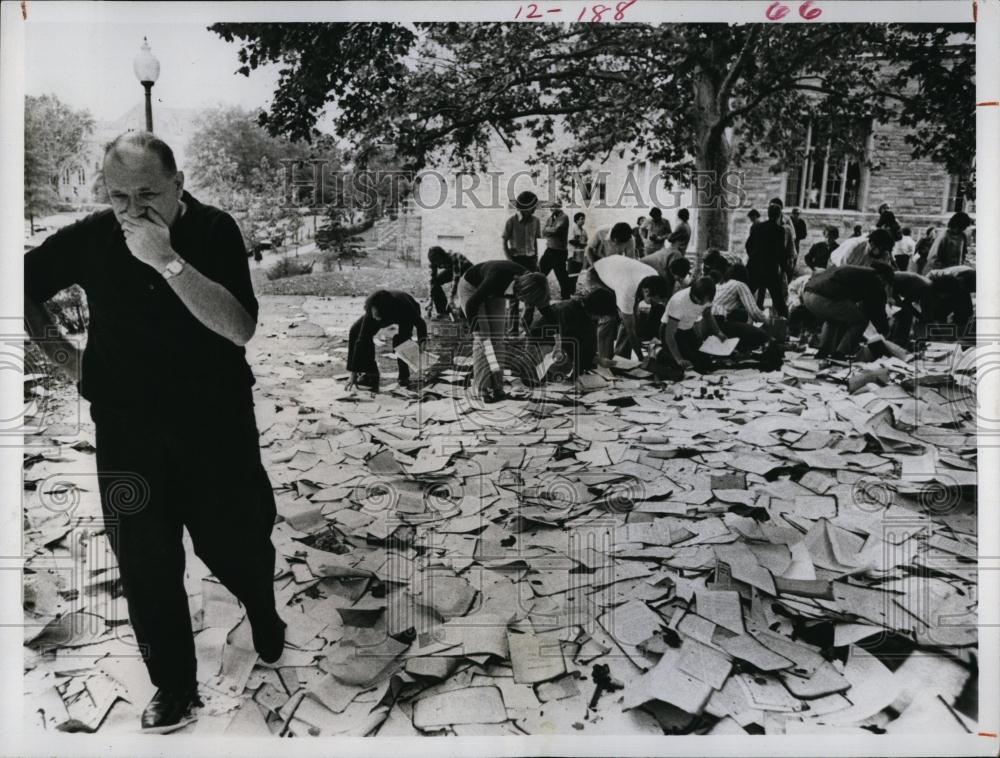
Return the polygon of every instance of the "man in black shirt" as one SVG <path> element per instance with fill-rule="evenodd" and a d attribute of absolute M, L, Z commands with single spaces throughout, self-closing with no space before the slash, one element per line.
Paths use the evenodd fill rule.
<path fill-rule="evenodd" d="M 582 295 L 576 295 L 566 300 L 552 304 L 534 323 L 529 334 L 536 357 L 536 363 L 540 361 L 542 352 L 550 346 L 558 347 L 558 357 L 549 374 L 568 376 L 571 372 L 574 378 L 596 367 L 597 355 L 597 320 L 603 317 L 616 316 L 617 306 L 614 294 L 609 289 L 599 288 Z"/>
<path fill-rule="evenodd" d="M 834 354 L 841 356 L 851 356 L 857 351 L 862 336 L 870 322 L 883 336 L 889 332 L 886 310 L 887 290 L 893 285 L 893 271 L 887 264 L 876 262 L 871 266 L 842 266 L 829 268 L 814 275 L 804 286 L 802 302 L 813 314 L 824 321 L 820 339 L 819 358 Z"/>
<path fill-rule="evenodd" d="M 421 345 L 427 340 L 427 325 L 421 316 L 419 303 L 408 293 L 392 290 L 377 290 L 368 297 L 365 303 L 364 314 L 350 327 L 348 348 L 347 369 L 352 372 L 348 385 L 377 392 L 379 388 L 379 369 L 377 364 L 374 337 L 382 329 L 394 324 L 399 327 L 392 339 L 393 349 L 412 338 L 415 328 Z M 410 368 L 403 360 L 397 359 L 399 385 L 408 388 L 410 381 Z"/>
<path fill-rule="evenodd" d="M 430 287 L 430 296 L 435 311 L 438 316 L 445 316 L 454 300 L 460 278 L 472 264 L 466 257 L 458 253 L 446 251 L 439 246 L 434 246 L 427 250 L 431 276 Z M 443 284 L 452 283 L 450 295 L 445 295 Z"/>
<path fill-rule="evenodd" d="M 765 292 L 770 294 L 774 310 L 780 316 L 786 317 L 788 313 L 784 280 L 784 273 L 787 264 L 786 251 L 786 231 L 780 220 L 781 216 L 781 207 L 775 204 L 769 204 L 767 212 L 767 220 L 753 225 L 746 246 L 751 289 L 755 294 L 759 308 L 763 307 Z"/>
<path fill-rule="evenodd" d="M 59 231 L 24 256 L 27 329 L 52 359 L 78 382 L 95 424 L 99 489 L 108 539 L 115 554 L 135 636 L 157 693 L 142 715 L 142 727 L 164 731 L 181 725 L 192 706 L 198 704 L 195 649 L 185 586 L 182 529 L 187 528 L 198 556 L 247 609 L 256 650 L 265 661 L 276 662 L 284 646 L 284 624 L 276 613 L 273 586 L 275 553 L 269 537 L 276 514 L 273 493 L 261 460 L 251 390 L 254 381 L 243 347 L 254 334 L 258 309 L 251 285 L 246 252 L 239 228 L 228 214 L 199 202 L 185 191 L 170 148 L 150 133 L 124 133 L 109 146 L 104 159 L 104 179 L 112 206 Z M 65 341 L 49 339 L 54 326 L 42 303 L 74 283 L 86 292 L 90 316 L 87 345 L 80 365 Z"/>
<path fill-rule="evenodd" d="M 457 295 L 459 304 L 468 322 L 473 339 L 473 381 L 475 390 L 488 404 L 506 399 L 503 384 L 504 332 L 503 328 L 504 310 L 508 297 L 512 303 L 524 303 L 526 307 L 544 309 L 549 303 L 547 279 L 543 274 L 529 271 L 519 264 L 508 260 L 493 260 L 474 265 L 465 273 L 459 284 Z M 526 332 L 531 324 L 526 324 Z"/>

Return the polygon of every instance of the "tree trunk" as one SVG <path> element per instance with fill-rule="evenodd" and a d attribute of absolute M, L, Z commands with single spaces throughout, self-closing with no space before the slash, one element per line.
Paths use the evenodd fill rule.
<path fill-rule="evenodd" d="M 697 140 L 695 159 L 694 196 L 697 213 L 697 249 L 695 265 L 696 270 L 700 270 L 704 251 L 711 247 L 728 250 L 729 243 L 727 197 L 723 190 L 730 164 L 730 148 L 721 125 L 724 114 L 718 97 L 720 86 L 717 77 L 700 67 L 694 74 L 695 128 Z"/>

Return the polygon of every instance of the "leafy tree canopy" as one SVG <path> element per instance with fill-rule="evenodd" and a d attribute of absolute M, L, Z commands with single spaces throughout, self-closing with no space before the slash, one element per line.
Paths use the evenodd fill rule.
<path fill-rule="evenodd" d="M 415 24 L 344 24 L 216 24 L 210 28 L 228 41 L 239 41 L 242 74 L 273 61 L 283 66 L 274 101 L 261 121 L 273 133 L 305 140 L 322 112 L 332 112 L 337 135 L 362 150 L 375 144 L 392 144 L 401 163 L 412 170 L 440 162 L 464 169 L 484 167 L 491 142 L 498 138 L 511 147 L 531 141 L 530 160 L 576 170 L 616 151 L 661 164 L 664 181 L 690 184 L 695 171 L 722 174 L 748 160 L 766 160 L 777 166 L 795 163 L 802 148 L 803 124 L 810 116 L 825 124 L 833 152 L 857 151 L 870 122 L 896 121 L 914 130 L 909 138 L 915 156 L 928 156 L 967 176 L 974 161 L 974 132 L 964 127 L 974 116 L 974 56 L 972 27 L 868 24 L 486 24 L 427 23 Z M 716 184 L 709 204 L 699 212 L 701 246 L 726 245 L 725 198 Z M 559 135 L 571 137 L 568 151 Z"/>

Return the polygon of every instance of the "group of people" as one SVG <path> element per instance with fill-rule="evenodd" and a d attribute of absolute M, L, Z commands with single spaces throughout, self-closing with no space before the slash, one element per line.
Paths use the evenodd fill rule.
<path fill-rule="evenodd" d="M 750 295 L 747 269 L 736 259 L 693 278 L 687 251 L 691 236 L 689 211 L 680 209 L 674 229 L 657 207 L 634 227 L 625 221 L 599 228 L 589 235 L 584 231 L 585 215 L 578 212 L 571 220 L 557 204 L 543 223 L 537 216 L 538 197 L 525 191 L 515 199 L 515 213 L 507 219 L 501 238 L 502 258 L 474 264 L 463 255 L 436 246 L 429 249 L 431 297 L 426 312 L 441 317 L 459 315 L 472 335 L 473 387 L 486 403 L 504 399 L 503 370 L 514 363 L 529 368 L 521 378 L 535 382 L 558 376 L 575 378 L 602 365 L 612 365 L 616 356 L 636 359 L 659 376 L 680 378 L 686 369 L 710 370 L 712 359 L 698 348 L 707 336 L 739 339 L 739 356 L 763 348 L 769 343 L 769 318 Z M 363 316 L 351 327 L 348 365 L 352 385 L 377 390 L 379 377 L 371 338 L 378 329 L 396 323 L 399 327 L 393 346 L 417 334 L 422 341 L 427 326 L 414 300 L 404 292 L 378 291 L 369 298 Z M 553 302 L 547 276 L 554 274 L 560 298 Z M 400 360 L 401 385 L 410 377 L 406 364 Z M 523 360 L 511 360 L 515 352 Z M 545 242 L 540 256 L 539 241 Z"/>
<path fill-rule="evenodd" d="M 876 228 L 866 235 L 856 234 L 839 243 L 839 230 L 831 225 L 824 230 L 824 239 L 812 245 L 799 263 L 800 244 L 808 235 L 797 208 L 786 219 L 780 197 L 769 201 L 766 221 L 755 210 L 748 214 L 751 224 L 746 246 L 751 283 L 760 305 L 768 293 L 776 313 L 790 316 L 789 328 L 793 336 L 817 332 L 818 357 L 847 358 L 856 355 L 869 324 L 884 338 L 906 349 L 928 337 L 964 337 L 972 320 L 976 270 L 967 264 L 968 244 L 967 230 L 973 222 L 966 212 L 955 212 L 941 236 L 932 227 L 918 243 L 914 242 L 907 227 L 900 226 L 888 204 L 880 207 Z"/>

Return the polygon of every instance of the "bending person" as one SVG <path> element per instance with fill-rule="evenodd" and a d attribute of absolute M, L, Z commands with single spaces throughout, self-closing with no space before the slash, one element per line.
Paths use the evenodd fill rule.
<path fill-rule="evenodd" d="M 501 356 L 503 348 L 506 296 L 510 288 L 515 303 L 523 303 L 528 308 L 545 308 L 549 302 L 548 284 L 545 275 L 531 272 L 513 261 L 494 260 L 477 264 L 468 269 L 459 283 L 457 293 L 458 302 L 468 322 L 473 338 L 473 382 L 475 391 L 487 402 L 495 402 L 505 399 Z"/>
<path fill-rule="evenodd" d="M 717 285 L 711 311 L 716 322 L 723 333 L 728 337 L 740 338 L 739 349 L 750 350 L 763 346 L 769 339 L 766 331 L 753 324 L 767 321 L 767 315 L 759 308 L 749 287 L 746 267 L 741 264 L 728 266 L 723 275 L 722 282 Z"/>
<path fill-rule="evenodd" d="M 829 268 L 816 274 L 805 284 L 802 301 L 809 311 L 824 322 L 820 336 L 820 345 L 817 357 L 824 358 L 828 356 L 840 357 L 854 355 L 857 351 L 863 334 L 870 322 L 882 335 L 888 335 L 889 329 L 886 311 L 887 291 L 893 286 L 893 270 L 885 263 L 875 262 L 870 266 L 840 266 Z"/>
<path fill-rule="evenodd" d="M 716 293 L 716 285 L 712 277 L 704 276 L 699 278 L 689 287 L 679 291 L 670 298 L 663 316 L 660 334 L 662 346 L 660 357 L 668 363 L 682 369 L 693 368 L 702 374 L 712 369 L 712 358 L 699 350 L 706 336 L 713 335 L 722 340 L 727 339 L 712 315 L 712 306 Z"/>
<path fill-rule="evenodd" d="M 466 257 L 458 253 L 445 251 L 441 246 L 433 246 L 428 251 L 428 260 L 430 264 L 430 295 L 434 310 L 438 316 L 445 316 L 453 304 L 459 280 L 472 264 Z M 449 296 L 445 294 L 444 284 L 452 283 Z"/>
<path fill-rule="evenodd" d="M 399 327 L 392 339 L 393 349 L 411 339 L 416 329 L 419 344 L 423 345 L 427 336 L 426 323 L 421 316 L 419 303 L 408 293 L 395 290 L 377 290 L 368 297 L 364 306 L 364 313 L 351 327 L 349 333 L 347 368 L 351 373 L 347 386 L 355 386 L 375 392 L 379 390 L 380 373 L 377 363 L 374 337 L 382 329 L 394 324 Z M 397 358 L 398 370 L 398 382 L 401 387 L 408 387 L 410 382 L 410 368 L 403 360 Z"/>

